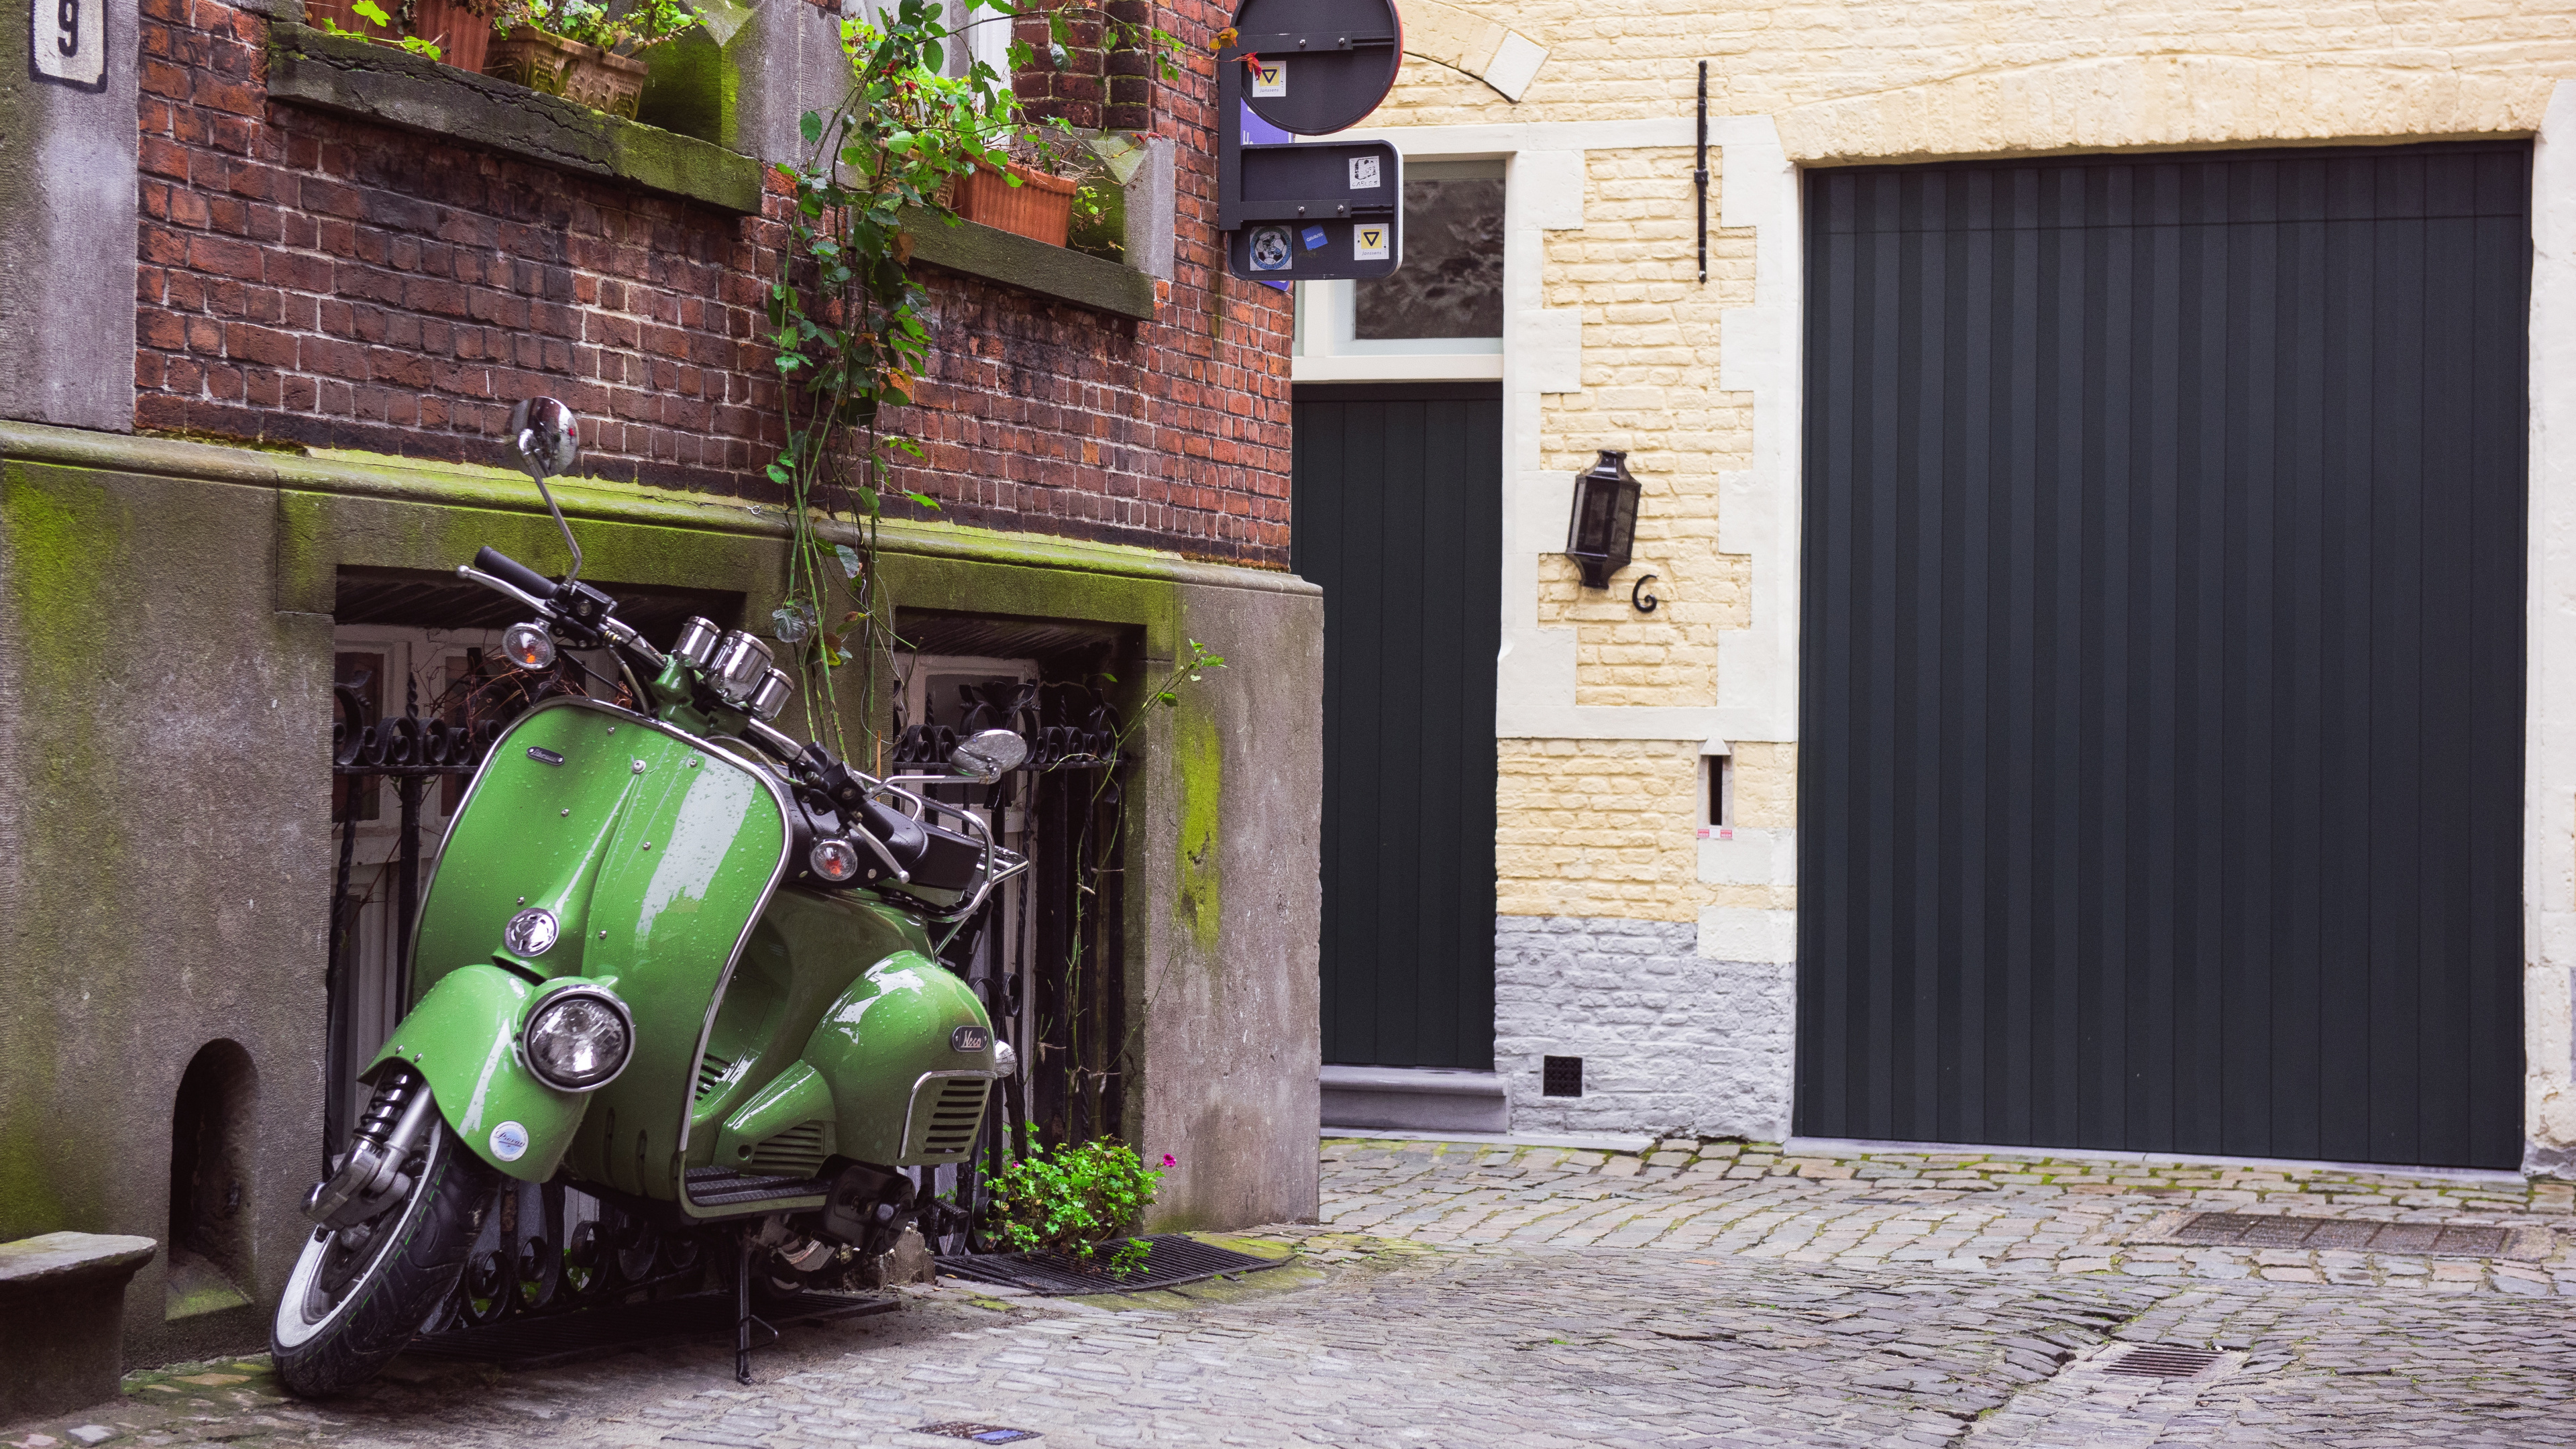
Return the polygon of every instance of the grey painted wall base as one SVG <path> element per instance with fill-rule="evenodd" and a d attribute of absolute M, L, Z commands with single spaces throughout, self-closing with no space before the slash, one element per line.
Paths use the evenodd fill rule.
<path fill-rule="evenodd" d="M 255 1349 L 308 1227 L 296 1205 L 319 1171 L 328 913 L 337 838 L 328 818 L 333 616 L 341 569 L 445 571 L 486 543 L 542 568 L 562 565 L 561 540 L 524 476 L 392 458 L 242 449 L 0 422 L 0 781 L 0 1059 L 0 1240 L 66 1230 L 169 1237 L 173 1109 L 188 1062 L 210 1041 L 235 1042 L 250 1067 L 237 1111 L 224 1114 L 221 1159 L 243 1169 L 222 1226 L 242 1248 L 224 1276 L 251 1304 L 187 1313 L 225 1292 L 163 1256 L 139 1270 L 123 1308 L 129 1365 Z M 1283 573 L 1199 563 L 1143 549 L 889 521 L 882 530 L 884 578 L 906 607 L 1107 625 L 1143 665 L 1117 672 L 1140 694 L 1197 638 L 1233 661 L 1146 717 L 1124 844 L 1130 1141 L 1181 1163 L 1163 1183 L 1156 1226 L 1223 1228 L 1312 1218 L 1316 1211 L 1322 598 Z M 600 586 L 650 584 L 739 596 L 723 625 L 762 627 L 785 579 L 787 525 L 776 511 L 577 478 L 557 486 Z M 799 700 L 780 725 L 810 736 Z M 860 541 L 833 523 L 825 543 Z"/>
<path fill-rule="evenodd" d="M 1464 1131 L 1496 1133 L 1510 1132 L 1510 1103 L 1504 1082 L 1497 1073 L 1454 1069 L 1327 1065 L 1321 1068 L 1323 1126 L 1330 1128 L 1366 1128 L 1417 1131 Z"/>
<path fill-rule="evenodd" d="M 1496 1069 L 1510 1091 L 1514 1130 L 1525 1132 L 1615 1132 L 1781 1140 L 1789 1131 L 1794 1041 L 1794 965 L 1730 962 L 1700 956 L 1696 924 L 1595 918 L 1503 916 L 1496 928 Z M 1584 1096 L 1542 1096 L 1542 1058 L 1553 1055 L 1583 1059 Z"/>

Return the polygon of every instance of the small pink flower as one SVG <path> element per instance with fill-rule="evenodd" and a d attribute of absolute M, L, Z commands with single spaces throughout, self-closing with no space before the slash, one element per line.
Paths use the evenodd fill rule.
<path fill-rule="evenodd" d="M 1176 1166 L 1176 1158 L 1172 1155 L 1167 1153 L 1162 1156 L 1161 1167 L 1165 1169 L 1169 1169 Z"/>

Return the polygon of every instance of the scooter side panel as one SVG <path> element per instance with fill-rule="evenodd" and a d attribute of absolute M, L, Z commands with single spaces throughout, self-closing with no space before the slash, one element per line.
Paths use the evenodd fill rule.
<path fill-rule="evenodd" d="M 693 1108 L 687 1166 L 737 1165 L 716 1147 L 717 1128 L 794 1065 L 814 1026 L 869 965 L 901 949 L 928 950 L 919 922 L 865 895 L 786 888 L 774 893 L 733 975 L 706 1048 L 709 1058 Z"/>
<path fill-rule="evenodd" d="M 826 1013 L 806 1043 L 803 1057 L 831 1084 L 837 1115 L 836 1137 L 841 1156 L 879 1165 L 904 1165 L 904 1135 L 916 1085 L 928 1072 L 995 1074 L 997 1056 L 986 1010 L 966 983 L 922 953 L 898 950 L 869 968 Z M 978 1028 L 975 1051 L 955 1050 L 960 1027 Z"/>
<path fill-rule="evenodd" d="M 709 1013 L 757 916 L 783 873 L 789 835 L 784 803 L 773 783 L 731 755 L 634 715 L 587 701 L 558 700 L 539 705 L 500 738 L 452 827 L 423 908 L 414 978 L 430 984 L 472 962 L 490 962 L 545 979 L 583 975 L 609 986 L 627 1003 L 637 1025 L 634 1054 L 619 1078 L 598 1092 L 567 1158 L 576 1173 L 643 1196 L 675 1197 L 677 1160 Z M 502 931 L 518 911 L 539 905 L 557 916 L 558 940 L 542 953 L 514 954 L 502 946 Z"/>
<path fill-rule="evenodd" d="M 475 963 L 443 975 L 409 1014 L 367 1069 L 398 1059 L 412 1066 L 429 1083 L 437 1107 L 464 1145 L 503 1173 L 529 1182 L 552 1176 L 583 1115 L 588 1098 L 551 1089 L 525 1068 L 516 1048 L 518 1031 L 529 1004 L 542 994 L 542 988 L 498 966 Z"/>

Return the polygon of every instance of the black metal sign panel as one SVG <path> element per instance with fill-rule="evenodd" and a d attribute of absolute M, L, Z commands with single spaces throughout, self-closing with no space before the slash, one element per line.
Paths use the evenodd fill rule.
<path fill-rule="evenodd" d="M 1382 141 L 1237 147 L 1231 175 L 1221 175 L 1219 228 L 1229 230 L 1260 221 L 1351 219 L 1379 216 L 1392 220 L 1402 210 L 1401 154 L 1393 144 Z"/>
<path fill-rule="evenodd" d="M 1237 38 L 1220 56 L 1220 65 L 1244 67 L 1248 72 L 1243 96 L 1257 116 L 1297 135 L 1318 135 L 1346 129 L 1371 113 L 1390 90 L 1401 64 L 1401 20 L 1393 0 L 1242 0 L 1233 17 Z"/>
<path fill-rule="evenodd" d="M 1235 276 L 1257 281 L 1308 281 L 1379 278 L 1396 271 L 1401 258 L 1397 224 L 1391 216 L 1356 220 L 1252 222 L 1228 234 L 1228 270 Z"/>

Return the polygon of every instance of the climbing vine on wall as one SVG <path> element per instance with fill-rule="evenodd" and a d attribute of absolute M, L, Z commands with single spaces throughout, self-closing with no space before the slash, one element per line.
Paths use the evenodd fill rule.
<path fill-rule="evenodd" d="M 975 167 L 1004 171 L 1015 150 L 1053 168 L 1082 141 L 1060 121 L 1033 122 L 1013 95 L 1010 78 L 979 60 L 950 76 L 948 60 L 964 46 L 937 0 L 899 0 L 869 20 L 841 20 L 841 43 L 851 65 L 851 86 L 833 111 L 803 116 L 804 158 L 780 168 L 795 202 L 765 311 L 780 374 L 785 443 L 767 476 L 788 492 L 793 535 L 785 602 L 775 615 L 774 636 L 800 656 L 816 722 L 845 757 L 834 672 L 856 663 L 859 719 L 874 720 L 871 664 L 894 650 L 893 609 L 875 564 L 887 471 L 898 456 L 921 456 L 914 440 L 886 426 L 885 409 L 911 402 L 931 347 L 922 287 L 910 276 L 907 223 L 955 221 L 942 199 L 949 182 Z M 1074 21 L 1095 20 L 1116 45 L 1150 49 L 1168 77 L 1177 74 L 1178 39 L 1167 32 L 1126 24 L 1084 5 L 1029 2 L 1026 13 L 1045 17 L 1058 56 Z M 970 0 L 966 25 L 1011 24 L 1024 10 L 992 0 Z M 860 543 L 826 546 L 816 524 L 834 516 L 858 522 Z M 1009 48 L 1013 70 L 1032 63 L 1034 48 L 1016 39 Z M 916 505 L 937 508 L 926 494 L 906 493 Z"/>

